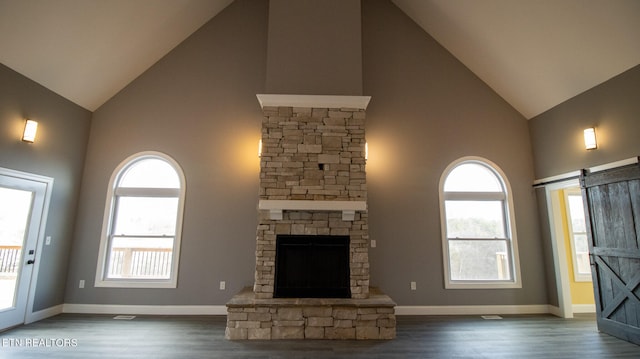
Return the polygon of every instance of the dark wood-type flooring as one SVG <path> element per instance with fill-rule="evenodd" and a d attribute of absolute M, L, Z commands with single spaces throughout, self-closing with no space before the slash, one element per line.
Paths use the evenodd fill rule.
<path fill-rule="evenodd" d="M 139 316 L 132 320 L 114 320 L 112 316 L 79 315 L 63 314 L 33 324 L 22 326 L 0 333 L 0 358 L 20 359 L 25 358 L 83 358 L 306 358 L 486 358 L 640 358 L 640 347 L 597 332 L 594 315 L 580 315 L 573 319 L 563 319 L 552 316 L 506 316 L 501 320 L 485 320 L 477 316 L 454 316 L 418 317 L 398 316 L 397 339 L 389 341 L 319 341 L 315 340 L 279 341 L 226 341 L 224 335 L 226 318 L 222 316 L 167 317 L 157 316 Z M 34 343 L 44 346 L 34 348 Z"/>

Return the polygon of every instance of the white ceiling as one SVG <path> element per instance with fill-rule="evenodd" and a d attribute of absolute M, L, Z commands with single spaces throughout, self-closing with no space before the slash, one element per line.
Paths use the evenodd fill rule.
<path fill-rule="evenodd" d="M 229 4 L 233 0 L 0 0 L 0 62 L 18 72 L 83 107 L 92 111 L 99 107 Z"/>
<path fill-rule="evenodd" d="M 635 66 L 640 64 L 640 1 L 636 0 L 392 0 L 400 8 L 523 115 L 529 119 Z"/>
<path fill-rule="evenodd" d="M 527 118 L 531 118 L 580 93 L 611 78 L 640 63 L 640 0 L 391 0 L 470 69 Z M 231 0 L 0 0 L 0 62 L 83 107 L 93 111 L 105 102 L 229 4 Z"/>

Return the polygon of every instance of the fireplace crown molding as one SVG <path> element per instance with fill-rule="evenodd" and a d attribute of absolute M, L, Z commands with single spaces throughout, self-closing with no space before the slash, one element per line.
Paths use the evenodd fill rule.
<path fill-rule="evenodd" d="M 367 209 L 367 205 L 366 201 L 334 201 L 312 200 L 259 200 L 258 207 L 259 210 L 268 210 L 270 215 L 270 220 L 282 220 L 282 214 L 284 210 L 311 211 L 342 211 L 342 219 L 345 221 L 353 221 L 355 218 L 355 211 L 364 211 Z"/>
<path fill-rule="evenodd" d="M 366 110 L 372 96 L 323 95 L 302 95 L 280 94 L 256 94 L 258 100 L 262 108 L 267 107 L 296 107 L 319 108 L 346 108 Z"/>

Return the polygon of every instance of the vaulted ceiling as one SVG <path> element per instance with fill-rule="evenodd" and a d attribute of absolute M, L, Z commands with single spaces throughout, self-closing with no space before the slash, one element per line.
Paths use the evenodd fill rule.
<path fill-rule="evenodd" d="M 527 118 L 531 118 L 635 66 L 640 64 L 640 0 L 391 0 L 403 11 L 515 108 Z M 92 111 L 96 109 L 234 0 L 0 0 L 0 62 L 77 104 Z"/>

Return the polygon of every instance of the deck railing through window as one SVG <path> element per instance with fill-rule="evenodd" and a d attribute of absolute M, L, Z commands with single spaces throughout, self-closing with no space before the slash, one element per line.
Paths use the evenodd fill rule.
<path fill-rule="evenodd" d="M 18 269 L 19 265 L 19 261 L 21 257 L 21 246 L 0 246 L 0 274 L 17 274 Z"/>
<path fill-rule="evenodd" d="M 172 255 L 172 249 L 168 248 L 113 248 L 111 252 L 108 277 L 111 278 L 142 278 L 165 279 L 170 279 Z"/>

